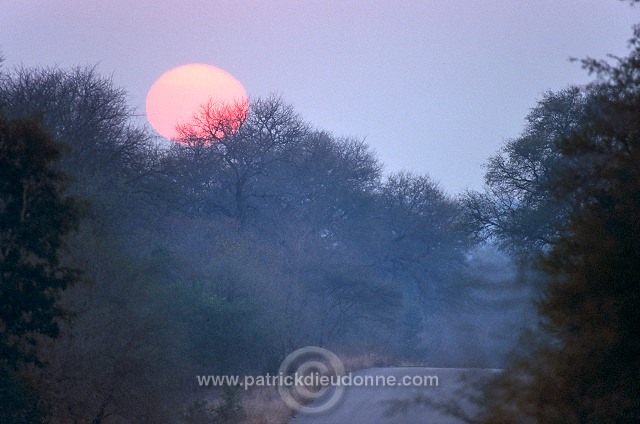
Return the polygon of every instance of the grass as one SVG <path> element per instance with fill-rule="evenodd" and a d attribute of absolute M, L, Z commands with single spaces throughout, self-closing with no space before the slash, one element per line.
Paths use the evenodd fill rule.
<path fill-rule="evenodd" d="M 244 419 L 241 424 L 286 424 L 293 418 L 294 412 L 286 406 L 280 397 L 277 387 L 252 387 L 251 389 L 243 392 L 242 405 L 244 413 Z M 362 355 L 341 357 L 345 368 L 346 373 L 353 372 L 364 369 L 389 366 L 390 362 L 389 358 L 378 354 L 371 353 Z"/>
<path fill-rule="evenodd" d="M 277 387 L 254 387 L 244 393 L 242 404 L 245 413 L 245 417 L 242 424 L 284 424 L 289 422 L 294 415 L 292 410 L 286 406 L 280 397 Z"/>

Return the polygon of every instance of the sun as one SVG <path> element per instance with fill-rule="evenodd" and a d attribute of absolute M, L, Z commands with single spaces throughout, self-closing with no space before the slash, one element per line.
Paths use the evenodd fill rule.
<path fill-rule="evenodd" d="M 228 72 L 214 66 L 205 64 L 186 64 L 172 69 L 162 74 L 149 89 L 146 99 L 146 112 L 147 118 L 151 125 L 158 133 L 167 138 L 174 139 L 178 136 L 175 125 L 188 122 L 198 111 L 201 106 L 208 104 L 230 105 L 246 103 L 247 95 L 244 86 Z"/>

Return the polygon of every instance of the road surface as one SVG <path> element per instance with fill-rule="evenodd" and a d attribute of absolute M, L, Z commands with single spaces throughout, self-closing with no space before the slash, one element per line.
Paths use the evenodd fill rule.
<path fill-rule="evenodd" d="M 454 424 L 465 423 L 463 416 L 472 418 L 478 413 L 478 405 L 472 401 L 479 395 L 478 387 L 495 377 L 500 371 L 489 369 L 401 367 L 397 368 L 375 368 L 354 372 L 352 376 L 371 376 L 379 380 L 391 378 L 400 383 L 405 376 L 417 378 L 416 382 L 425 381 L 422 387 L 410 386 L 380 387 L 351 386 L 346 388 L 340 402 L 327 411 L 307 414 L 299 413 L 292 419 L 291 424 L 417 424 L 422 423 L 445 424 Z M 327 400 L 321 398 L 307 405 L 312 408 L 320 405 Z M 432 378 L 422 378 L 437 376 L 437 382 Z"/>

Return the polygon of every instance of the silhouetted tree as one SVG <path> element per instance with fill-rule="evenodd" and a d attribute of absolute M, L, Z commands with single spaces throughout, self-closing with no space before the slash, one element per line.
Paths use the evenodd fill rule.
<path fill-rule="evenodd" d="M 542 250 L 550 247 L 560 234 L 560 227 L 569 211 L 569 204 L 566 199 L 552 196 L 552 184 L 569 164 L 569 159 L 563 156 L 559 148 L 559 142 L 584 126 L 594 106 L 590 101 L 594 94 L 571 87 L 556 93 L 548 92 L 527 117 L 525 129 L 520 137 L 507 142 L 497 155 L 491 157 L 486 165 L 485 181 L 486 189 L 482 192 L 467 192 L 463 199 L 469 214 L 478 226 L 477 230 L 482 238 L 495 240 L 507 252 L 520 259 L 530 259 Z"/>
<path fill-rule="evenodd" d="M 400 173 L 389 176 L 382 186 L 379 200 L 381 232 L 375 235 L 384 242 L 378 254 L 378 264 L 396 279 L 414 287 L 420 295 L 423 302 L 427 299 L 442 299 L 451 296 L 449 283 L 455 278 L 455 270 L 460 267 L 466 250 L 470 245 L 471 240 L 468 236 L 468 230 L 462 218 L 462 211 L 458 203 L 451 199 L 428 177 L 405 173 Z"/>
<path fill-rule="evenodd" d="M 2 306 L 0 310 L 0 345 L 2 356 L 12 364 L 22 359 L 35 359 L 28 354 L 29 347 L 35 340 L 25 336 L 33 333 L 56 337 L 58 329 L 54 319 L 62 313 L 54 304 L 59 292 L 78 277 L 76 272 L 60 264 L 59 256 L 65 235 L 77 226 L 79 215 L 79 206 L 76 200 L 64 196 L 66 176 L 55 168 L 55 163 L 60 157 L 61 146 L 33 120 L 4 120 L 0 121 L 0 273 L 0 299 Z"/>
<path fill-rule="evenodd" d="M 258 99 L 250 105 L 229 106 L 209 104 L 202 107 L 192 121 L 178 126 L 179 136 L 174 147 L 173 163 L 181 168 L 181 182 L 188 193 L 192 194 L 194 202 L 193 206 L 197 211 L 206 213 L 217 212 L 235 220 L 243 221 L 249 212 L 258 209 L 258 204 L 278 194 L 273 192 L 274 183 L 260 183 L 264 178 L 268 180 L 277 164 L 287 160 L 292 149 L 308 132 L 307 126 L 289 105 L 285 104 L 280 98 L 274 96 L 267 99 Z"/>
<path fill-rule="evenodd" d="M 571 200 L 573 207 L 562 236 L 542 260 L 542 266 L 551 279 L 548 289 L 539 306 L 543 319 L 544 338 L 536 349 L 518 359 L 499 382 L 490 397 L 492 407 L 487 417 L 487 422 L 561 422 L 565 423 L 640 422 L 640 387 L 638 383 L 640 359 L 640 262 L 640 29 L 636 26 L 630 55 L 611 64 L 590 59 L 583 61 L 585 67 L 597 74 L 598 80 L 591 87 L 597 90 L 601 114 L 578 132 L 561 142 L 560 150 L 572 163 L 554 182 L 554 197 Z"/>
<path fill-rule="evenodd" d="M 34 406 L 25 401 L 32 395 L 23 395 L 27 389 L 16 377 L 15 371 L 26 363 L 41 364 L 35 349 L 40 336 L 54 338 L 58 336 L 59 328 L 56 319 L 62 316 L 63 311 L 55 305 L 61 291 L 78 279 L 78 272 L 60 264 L 60 255 L 65 236 L 76 227 L 79 217 L 79 204 L 75 199 L 65 197 L 66 175 L 56 168 L 63 146 L 55 142 L 36 120 L 8 120 L 0 116 L 0 384 L 4 387 L 0 392 L 0 416 L 3 422 L 27 422 L 33 419 Z"/>
<path fill-rule="evenodd" d="M 75 67 L 70 69 L 21 67 L 10 69 L 0 75 L 0 94 L 5 115 L 9 118 L 39 117 L 43 126 L 57 141 L 70 147 L 70 152 L 60 159 L 60 169 L 72 177 L 68 188 L 70 193 L 85 199 L 91 199 L 93 218 L 100 219 L 100 226 L 116 228 L 115 222 L 120 219 L 134 221 L 135 215 L 130 214 L 132 202 L 137 204 L 137 211 L 148 206 L 159 197 L 146 184 L 151 180 L 147 178 L 156 168 L 159 156 L 148 133 L 132 123 L 133 110 L 127 105 L 125 90 L 115 86 L 112 80 L 101 76 L 94 67 Z M 153 207 L 158 208 L 157 202 Z"/>

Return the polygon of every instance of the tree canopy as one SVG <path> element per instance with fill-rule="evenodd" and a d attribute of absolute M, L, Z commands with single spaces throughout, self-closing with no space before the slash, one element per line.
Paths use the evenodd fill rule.
<path fill-rule="evenodd" d="M 548 252 L 541 257 L 541 266 L 551 280 L 539 306 L 543 322 L 542 343 L 517 360 L 506 372 L 490 395 L 491 403 L 487 422 L 637 422 L 640 418 L 640 394 L 637 383 L 640 352 L 638 327 L 640 306 L 640 122 L 640 27 L 636 27 L 629 56 L 615 59 L 614 63 L 589 59 L 583 62 L 585 67 L 596 74 L 597 80 L 588 88 L 596 93 L 595 100 L 599 112 L 575 131 L 559 141 L 558 150 L 567 160 L 567 166 L 552 181 L 552 197 L 570 203 L 572 207 L 561 234 Z"/>
<path fill-rule="evenodd" d="M 63 290 L 78 279 L 78 271 L 63 265 L 60 258 L 66 235 L 77 227 L 80 215 L 80 206 L 77 200 L 65 196 L 67 176 L 56 167 L 64 146 L 55 142 L 36 119 L 6 119 L 0 114 L 0 405 L 0 422 L 32 423 L 41 417 L 39 402 L 34 390 L 17 378 L 16 373 L 24 364 L 42 364 L 38 348 L 43 337 L 54 338 L 59 335 L 58 319 L 65 313 L 57 303 Z"/>

